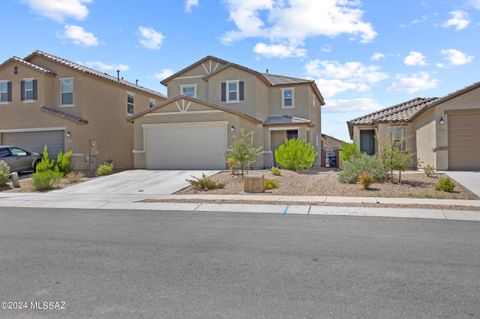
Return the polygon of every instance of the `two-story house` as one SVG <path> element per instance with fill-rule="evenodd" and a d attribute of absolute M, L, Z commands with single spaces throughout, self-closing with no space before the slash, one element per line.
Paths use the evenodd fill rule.
<path fill-rule="evenodd" d="M 273 151 L 288 138 L 302 138 L 313 144 L 319 153 L 321 149 L 321 107 L 326 103 L 314 81 L 259 72 L 212 56 L 208 56 L 165 79 L 160 83 L 168 87 L 168 99 L 155 107 L 137 113 L 126 120 L 134 122 L 134 167 L 152 169 L 225 169 L 225 155 L 229 145 L 239 136 L 240 131 L 253 132 L 253 145 L 263 147 L 264 156 L 255 163 L 255 168 L 270 167 L 274 164 Z"/>
<path fill-rule="evenodd" d="M 102 72 L 97 71 L 67 60 L 41 51 L 36 51 L 25 58 L 12 57 L 0 65 L 0 145 L 15 145 L 32 151 L 41 153 L 45 144 L 49 149 L 50 155 L 54 158 L 59 151 L 74 150 L 73 165 L 75 169 L 82 169 L 91 164 L 112 160 L 117 168 L 133 168 L 133 124 L 125 121 L 125 117 L 162 103 L 166 97 L 159 93 Z"/>

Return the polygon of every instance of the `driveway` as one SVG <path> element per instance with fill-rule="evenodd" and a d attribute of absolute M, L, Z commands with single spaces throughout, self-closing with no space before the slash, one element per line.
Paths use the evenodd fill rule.
<path fill-rule="evenodd" d="M 56 194 L 104 194 L 127 195 L 139 195 L 143 194 L 150 195 L 166 195 L 171 194 L 189 185 L 186 179 L 191 179 L 192 175 L 199 177 L 204 173 L 209 177 L 219 171 L 176 171 L 170 170 L 166 171 L 152 170 L 130 170 L 103 177 L 99 177 L 93 180 L 68 187 L 64 189 L 52 192 Z"/>
<path fill-rule="evenodd" d="M 446 171 L 445 173 L 452 178 L 470 190 L 477 195 L 480 196 L 480 171 Z"/>

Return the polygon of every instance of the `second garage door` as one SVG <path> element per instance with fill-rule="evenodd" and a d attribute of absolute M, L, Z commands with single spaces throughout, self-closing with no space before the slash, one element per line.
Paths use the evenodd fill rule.
<path fill-rule="evenodd" d="M 225 169 L 225 153 L 227 149 L 227 122 L 209 122 L 177 124 L 150 124 L 144 125 L 145 157 L 147 169 Z"/>
<path fill-rule="evenodd" d="M 480 169 L 480 110 L 479 110 L 454 113 L 449 113 L 448 118 L 448 133 L 449 137 L 448 144 L 448 152 L 449 170 L 475 170 Z"/>
<path fill-rule="evenodd" d="M 50 158 L 56 159 L 58 153 L 64 151 L 65 135 L 65 130 L 48 130 L 44 131 L 13 132 L 2 133 L 2 145 L 12 145 L 20 147 L 24 149 L 42 154 L 44 145 L 47 145 Z"/>

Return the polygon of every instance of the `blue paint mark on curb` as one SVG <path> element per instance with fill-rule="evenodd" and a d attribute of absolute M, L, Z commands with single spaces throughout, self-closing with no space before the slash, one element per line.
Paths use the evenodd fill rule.
<path fill-rule="evenodd" d="M 288 210 L 290 206 L 291 205 L 287 204 L 284 209 L 283 212 L 284 215 L 288 213 Z"/>

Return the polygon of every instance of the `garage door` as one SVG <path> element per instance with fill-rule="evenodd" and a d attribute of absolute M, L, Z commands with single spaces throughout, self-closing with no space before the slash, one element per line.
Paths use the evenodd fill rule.
<path fill-rule="evenodd" d="M 50 157 L 56 159 L 57 154 L 64 151 L 65 131 L 63 130 L 57 130 L 53 131 L 46 131 L 24 132 L 18 132 L 2 133 L 2 145 L 13 145 L 18 146 L 27 150 L 35 152 L 42 154 L 44 145 L 47 145 Z"/>
<path fill-rule="evenodd" d="M 225 154 L 227 147 L 227 122 L 210 122 L 179 124 L 162 124 L 144 125 L 145 150 L 146 168 L 149 169 L 225 169 Z"/>
<path fill-rule="evenodd" d="M 448 152 L 449 170 L 465 170 L 480 169 L 480 110 L 447 114 L 448 116 L 448 132 L 449 136 L 448 147 Z"/>

